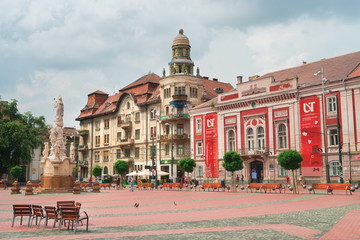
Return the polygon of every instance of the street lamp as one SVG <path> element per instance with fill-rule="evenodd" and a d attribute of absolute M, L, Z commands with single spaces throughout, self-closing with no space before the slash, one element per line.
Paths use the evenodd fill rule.
<path fill-rule="evenodd" d="M 173 164 L 174 160 L 173 155 L 173 124 L 171 124 L 171 177 L 171 182 L 175 182 L 173 180 Z M 167 126 L 169 126 L 170 124 L 168 123 L 164 124 Z"/>
<path fill-rule="evenodd" d="M 339 167 L 340 183 L 343 183 L 343 179 L 342 164 L 342 154 L 341 150 L 340 135 L 340 129 L 339 114 L 339 110 L 338 95 L 336 95 L 336 102 L 337 120 L 337 135 L 338 143 L 339 161 Z"/>
<path fill-rule="evenodd" d="M 326 182 L 329 183 L 330 183 L 329 165 L 328 160 L 328 155 L 327 136 L 326 121 L 325 102 L 325 84 L 327 81 L 327 80 L 324 76 L 323 66 L 322 68 L 321 66 L 321 70 L 314 74 L 314 76 L 318 76 L 321 72 L 322 88 L 322 105 L 323 121 L 323 125 L 324 143 L 325 160 L 326 172 L 325 170 L 326 176 Z"/>

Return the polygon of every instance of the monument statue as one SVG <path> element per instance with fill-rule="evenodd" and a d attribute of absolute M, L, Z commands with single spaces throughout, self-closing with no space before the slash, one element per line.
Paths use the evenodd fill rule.
<path fill-rule="evenodd" d="M 49 143 L 45 143 L 45 147 L 43 153 L 41 161 L 41 166 L 43 169 L 43 175 L 41 181 L 41 192 L 63 192 L 72 191 L 73 183 L 73 179 L 72 172 L 75 165 L 75 148 L 73 144 L 71 145 L 69 157 L 66 156 L 66 139 L 63 134 L 63 127 L 64 105 L 60 96 L 55 105 L 56 110 L 56 114 L 54 122 L 54 126 L 50 126 L 50 144 L 51 142 L 50 155 L 49 152 Z"/>

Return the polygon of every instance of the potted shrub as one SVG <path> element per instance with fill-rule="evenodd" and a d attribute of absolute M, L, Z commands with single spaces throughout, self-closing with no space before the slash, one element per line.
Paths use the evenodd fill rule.
<path fill-rule="evenodd" d="M 19 185 L 18 180 L 21 176 L 22 174 L 22 168 L 19 166 L 17 165 L 12 168 L 11 167 L 10 173 L 15 180 L 13 184 L 13 186 L 11 190 L 12 191 L 11 194 L 18 194 L 20 193 L 20 189 Z"/>

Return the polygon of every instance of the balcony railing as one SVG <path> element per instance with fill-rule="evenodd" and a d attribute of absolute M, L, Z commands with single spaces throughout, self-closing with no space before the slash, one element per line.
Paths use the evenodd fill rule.
<path fill-rule="evenodd" d="M 78 165 L 81 166 L 88 166 L 88 161 L 86 160 L 82 160 L 84 161 L 78 161 Z"/>
<path fill-rule="evenodd" d="M 122 146 L 128 146 L 133 145 L 135 141 L 133 140 L 135 139 L 126 138 L 128 139 L 121 139 L 120 144 L 119 142 L 119 146 L 120 146 L 124 147 Z"/>
<path fill-rule="evenodd" d="M 169 115 L 164 115 L 160 116 L 160 120 L 163 121 L 170 121 L 174 120 L 187 119 L 189 118 L 189 114 L 167 114 Z"/>
<path fill-rule="evenodd" d="M 188 134 L 173 134 L 173 140 L 187 140 L 189 138 Z M 162 141 L 171 141 L 171 134 L 163 134 L 165 135 L 161 135 L 159 140 Z"/>
<path fill-rule="evenodd" d="M 121 122 L 121 127 L 124 129 L 128 129 L 132 127 L 132 122 L 130 121 L 124 121 L 126 122 Z"/>

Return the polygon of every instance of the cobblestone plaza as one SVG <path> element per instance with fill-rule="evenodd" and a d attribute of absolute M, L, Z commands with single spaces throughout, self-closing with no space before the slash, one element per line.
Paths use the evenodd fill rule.
<path fill-rule="evenodd" d="M 320 191 L 315 194 L 309 194 L 306 189 L 301 189 L 300 194 L 284 193 L 252 193 L 245 190 L 234 193 L 230 192 L 194 191 L 137 190 L 133 191 L 125 190 L 102 190 L 101 194 L 83 192 L 79 195 L 67 194 L 42 194 L 30 196 L 18 195 L 10 195 L 10 190 L 0 190 L 1 203 L 0 208 L 0 238 L 7 239 L 70 239 L 213 239 L 348 239 L 360 239 L 360 192 L 355 192 L 351 195 L 346 195 L 344 191 L 334 191 L 333 195 Z M 44 231 L 34 225 L 30 227 L 26 227 L 27 217 L 23 221 L 23 225 L 20 225 L 20 218 L 16 217 L 13 229 L 11 225 L 12 219 L 12 204 L 39 204 L 43 206 L 56 206 L 56 201 L 74 200 L 82 203 L 82 209 L 88 213 L 90 218 L 89 232 L 85 232 L 85 226 L 78 227 L 78 233 L 64 229 L 51 231 L 51 227 L 45 227 Z M 138 208 L 133 207 L 136 202 L 140 204 Z"/>

